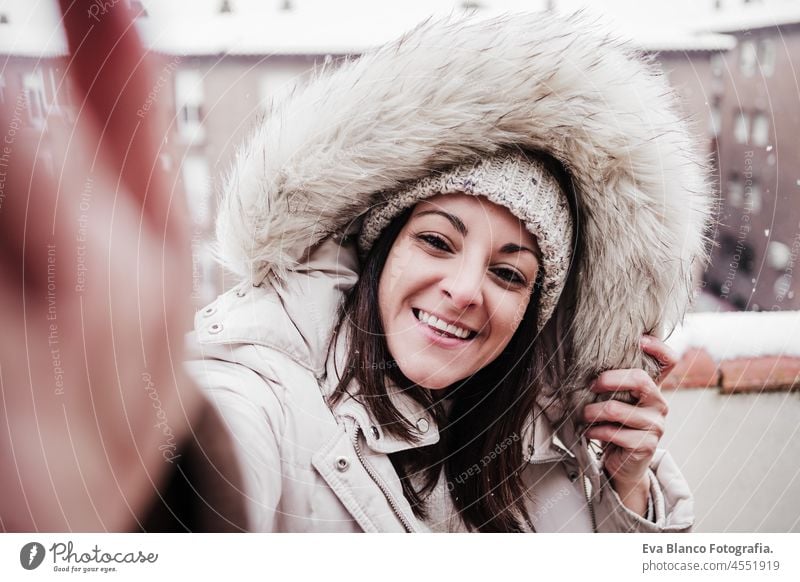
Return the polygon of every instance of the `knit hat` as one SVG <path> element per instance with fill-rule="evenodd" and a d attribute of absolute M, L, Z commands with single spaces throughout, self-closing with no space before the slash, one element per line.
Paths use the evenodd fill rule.
<path fill-rule="evenodd" d="M 365 216 L 358 239 L 360 256 L 363 261 L 383 230 L 398 214 L 422 200 L 438 194 L 461 193 L 486 197 L 489 201 L 505 207 L 524 224 L 528 231 L 535 235 L 541 254 L 540 272 L 542 285 L 538 308 L 538 327 L 540 331 L 552 314 L 565 283 L 572 255 L 573 241 L 573 226 L 567 197 L 558 181 L 538 158 L 526 156 L 519 152 L 504 152 L 478 161 L 457 165 L 442 173 L 433 173 L 415 182 L 409 187 L 398 192 L 383 194 L 385 201 L 371 208 Z"/>

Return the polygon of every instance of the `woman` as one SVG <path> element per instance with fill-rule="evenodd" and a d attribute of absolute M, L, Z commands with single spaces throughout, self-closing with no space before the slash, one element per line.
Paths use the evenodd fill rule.
<path fill-rule="evenodd" d="M 249 530 L 270 531 L 689 531 L 693 521 L 691 494 L 674 461 L 658 447 L 667 407 L 655 381 L 675 363 L 660 338 L 682 316 L 690 296 L 692 264 L 703 257 L 703 230 L 709 213 L 703 170 L 662 78 L 623 45 L 598 35 L 584 21 L 531 14 L 492 19 L 427 21 L 395 42 L 319 75 L 277 104 L 237 158 L 218 222 L 219 257 L 244 280 L 197 314 L 190 372 L 227 422 L 243 474 Z"/>

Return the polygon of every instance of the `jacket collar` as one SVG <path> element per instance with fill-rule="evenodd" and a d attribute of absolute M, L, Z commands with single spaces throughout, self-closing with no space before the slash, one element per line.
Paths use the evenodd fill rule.
<path fill-rule="evenodd" d="M 351 394 L 356 393 L 356 397 L 347 394 L 332 408 L 335 416 L 348 416 L 354 419 L 365 436 L 368 446 L 375 451 L 387 454 L 413 448 L 431 445 L 440 440 L 440 435 L 432 414 L 407 394 L 393 382 L 387 378 L 387 391 L 390 399 L 401 414 L 411 425 L 416 427 L 420 442 L 413 443 L 397 438 L 386 432 L 357 395 L 355 381 L 348 387 Z M 326 363 L 326 377 L 322 384 L 323 392 L 326 397 L 333 393 L 345 368 L 345 360 L 348 348 L 346 335 L 346 330 L 342 328 L 336 336 L 336 346 L 331 346 Z"/>
<path fill-rule="evenodd" d="M 419 442 L 414 443 L 399 439 L 386 432 L 359 398 L 347 395 L 333 407 L 334 414 L 341 417 L 348 416 L 354 419 L 364 435 L 368 446 L 375 451 L 387 454 L 433 444 L 440 440 L 439 430 L 432 414 L 408 395 L 387 377 L 387 389 L 390 400 L 409 423 L 416 427 L 420 438 Z M 528 415 L 522 437 L 523 454 L 527 455 L 529 463 L 540 463 L 560 460 L 574 455 L 558 436 L 551 423 L 537 407 Z M 336 337 L 336 345 L 329 350 L 326 365 L 326 377 L 321 384 L 325 397 L 332 393 L 338 383 L 340 376 L 339 372 L 344 371 L 347 349 L 346 330 L 340 330 Z M 350 393 L 356 393 L 355 386 L 350 385 Z"/>

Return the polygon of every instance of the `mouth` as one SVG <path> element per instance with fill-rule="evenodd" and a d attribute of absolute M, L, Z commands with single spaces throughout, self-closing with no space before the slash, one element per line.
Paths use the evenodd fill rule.
<path fill-rule="evenodd" d="M 433 332 L 443 337 L 467 341 L 474 339 L 478 334 L 478 332 L 469 328 L 454 324 L 438 318 L 432 314 L 416 308 L 411 308 L 416 319 L 421 323 L 428 326 Z"/>

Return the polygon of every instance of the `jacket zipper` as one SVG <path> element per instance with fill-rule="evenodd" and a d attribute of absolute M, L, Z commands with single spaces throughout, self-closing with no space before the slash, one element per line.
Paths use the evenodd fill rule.
<path fill-rule="evenodd" d="M 584 468 L 581 468 L 581 477 L 583 480 L 584 490 L 590 512 L 592 524 L 593 532 L 598 534 L 595 512 L 592 500 L 591 500 L 588 488 L 590 481 L 589 477 L 586 476 Z M 586 446 L 588 450 L 591 446 L 591 441 L 587 439 L 587 443 Z M 599 493 L 598 491 L 593 491 L 593 495 Z M 592 454 L 593 450 L 588 453 Z"/>
<path fill-rule="evenodd" d="M 550 463 L 558 461 L 563 461 L 568 458 L 565 454 L 561 456 L 551 457 L 542 459 L 532 460 L 528 459 L 527 463 L 535 465 L 542 464 Z"/>
<path fill-rule="evenodd" d="M 362 465 L 375 483 L 376 483 L 388 501 L 392 509 L 404 527 L 407 533 L 411 533 L 415 531 L 414 529 L 399 509 L 391 493 L 387 489 L 379 478 L 375 474 L 362 454 L 358 442 L 358 438 L 361 427 L 356 424 L 356 428 L 352 442 L 358 458 Z"/>
<path fill-rule="evenodd" d="M 597 533 L 597 526 L 595 513 L 592 501 L 591 501 L 587 483 L 588 479 L 584 473 L 581 469 L 581 477 L 583 481 L 583 486 L 586 499 L 590 514 L 593 532 L 593 533 Z"/>

